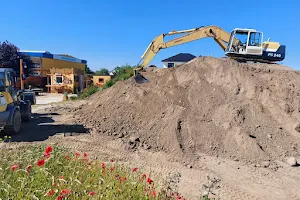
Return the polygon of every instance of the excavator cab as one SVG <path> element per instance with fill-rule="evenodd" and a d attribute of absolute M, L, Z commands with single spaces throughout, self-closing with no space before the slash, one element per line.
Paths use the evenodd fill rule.
<path fill-rule="evenodd" d="M 248 57 L 252 57 L 261 56 L 263 51 L 262 40 L 263 42 L 263 33 L 257 31 L 253 29 L 234 29 L 231 33 L 229 42 L 226 51 L 225 49 L 225 54 L 232 57 L 244 57 L 242 58 Z"/>

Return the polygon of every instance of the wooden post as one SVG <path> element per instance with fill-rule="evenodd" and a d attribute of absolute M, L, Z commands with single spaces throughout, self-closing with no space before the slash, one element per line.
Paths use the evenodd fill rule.
<path fill-rule="evenodd" d="M 22 78 L 23 72 L 23 59 L 20 59 L 20 82 L 21 90 L 24 90 L 24 82 Z"/>

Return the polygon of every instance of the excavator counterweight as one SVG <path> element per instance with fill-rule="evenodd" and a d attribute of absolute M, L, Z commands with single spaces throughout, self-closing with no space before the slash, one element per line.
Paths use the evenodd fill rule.
<path fill-rule="evenodd" d="M 135 79 L 137 83 L 144 83 L 149 81 L 146 78 L 139 73 L 139 72 L 144 70 L 147 66 L 160 50 L 183 44 L 204 38 L 211 37 L 221 48 L 225 53 L 225 55 L 229 57 L 238 61 L 251 61 L 268 63 L 272 63 L 276 62 L 281 61 L 285 58 L 285 45 L 281 45 L 277 42 L 270 42 L 269 40 L 263 43 L 263 33 L 252 29 L 246 29 L 236 28 L 230 33 L 217 26 L 206 26 L 197 28 L 179 31 L 174 31 L 157 36 L 149 45 L 144 53 L 141 58 L 138 68 L 134 69 L 135 73 Z M 184 34 L 184 35 L 166 42 L 164 42 L 164 37 L 172 35 L 176 35 L 178 34 Z"/>

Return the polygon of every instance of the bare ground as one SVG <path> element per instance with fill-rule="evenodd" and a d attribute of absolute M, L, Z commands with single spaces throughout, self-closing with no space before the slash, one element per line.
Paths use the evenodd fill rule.
<path fill-rule="evenodd" d="M 150 172 L 159 179 L 161 178 L 171 179 L 174 183 L 174 188 L 178 187 L 179 192 L 180 192 L 190 199 L 197 199 L 204 192 L 203 185 L 209 183 L 208 178 L 216 181 L 212 190 L 214 197 L 231 200 L 236 199 L 300 199 L 299 183 L 300 175 L 298 167 L 292 168 L 285 163 L 280 161 L 276 161 L 279 168 L 276 170 L 262 165 L 258 167 L 248 163 L 201 154 L 192 159 L 185 159 L 180 156 L 172 155 L 162 152 L 153 152 L 141 149 L 134 152 L 126 150 L 125 146 L 121 139 L 114 140 L 110 137 L 91 132 L 83 133 L 81 126 L 69 125 L 65 124 L 65 122 L 72 119 L 72 115 L 65 112 L 59 112 L 43 114 L 48 111 L 49 106 L 40 106 L 35 108 L 35 117 L 33 121 L 24 125 L 22 134 L 13 136 L 12 140 L 16 142 L 2 144 L 1 148 L 14 148 L 25 145 L 35 144 L 39 143 L 48 144 L 56 144 L 70 149 L 88 152 L 90 155 L 107 161 L 113 159 L 133 167 L 137 167 L 146 172 Z M 71 108 L 85 102 L 63 104 L 64 108 Z M 56 104 L 49 110 L 60 110 L 62 105 Z M 46 121 L 49 125 L 43 125 Z"/>
<path fill-rule="evenodd" d="M 86 151 L 91 155 L 106 160 L 114 159 L 147 172 L 151 172 L 159 178 L 168 178 L 174 182 L 174 187 L 178 187 L 179 192 L 190 199 L 196 199 L 207 190 L 202 185 L 210 185 L 214 198 L 227 199 L 300 199 L 299 183 L 300 178 L 299 167 L 289 167 L 285 160 L 291 155 L 299 159 L 298 147 L 300 143 L 298 125 L 300 119 L 299 114 L 299 73 L 286 67 L 275 65 L 268 66 L 264 65 L 235 64 L 230 61 L 222 61 L 210 58 L 200 58 L 176 69 L 171 69 L 166 72 L 156 69 L 151 72 L 147 72 L 151 80 L 150 84 L 140 86 L 128 81 L 124 83 L 119 83 L 113 87 L 93 96 L 87 101 L 54 104 L 38 106 L 34 108 L 35 115 L 33 121 L 24 125 L 22 134 L 13 136 L 13 143 L 7 144 L 1 144 L 0 148 L 11 148 L 36 143 L 56 144 L 76 150 Z M 214 183 L 209 184 L 208 178 Z"/>

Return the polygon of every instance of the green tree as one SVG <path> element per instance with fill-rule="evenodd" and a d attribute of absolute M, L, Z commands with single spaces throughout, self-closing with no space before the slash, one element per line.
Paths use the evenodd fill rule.
<path fill-rule="evenodd" d="M 86 64 L 85 69 L 85 73 L 88 74 L 95 74 Z"/>
<path fill-rule="evenodd" d="M 100 75 L 105 76 L 109 75 L 109 70 L 105 68 L 103 68 L 95 72 L 96 75 Z"/>
<path fill-rule="evenodd" d="M 19 48 L 13 44 L 7 41 L 3 41 L 5 42 L 0 42 L 0 67 L 7 68 L 12 68 L 15 72 L 16 70 L 17 75 L 19 75 L 20 69 L 20 58 L 23 59 L 23 63 L 27 64 L 26 65 L 26 69 L 25 66 L 23 70 L 25 74 L 27 76 L 28 76 L 31 68 L 33 67 L 33 65 L 32 61 L 28 55 L 20 53 L 19 50 Z"/>

